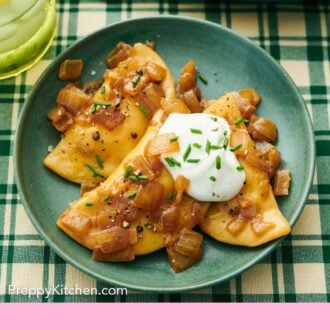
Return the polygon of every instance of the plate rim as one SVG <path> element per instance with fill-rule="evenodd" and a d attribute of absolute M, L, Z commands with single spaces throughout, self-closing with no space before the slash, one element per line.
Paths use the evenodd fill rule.
<path fill-rule="evenodd" d="M 156 15 L 129 19 L 120 21 L 116 21 L 80 38 L 54 58 L 50 64 L 37 80 L 21 108 L 16 129 L 14 143 L 14 177 L 23 206 L 28 215 L 30 220 L 40 236 L 54 252 L 70 264 L 91 277 L 106 284 L 120 286 L 130 289 L 146 292 L 151 292 L 176 293 L 208 287 L 224 282 L 244 272 L 259 262 L 274 250 L 286 236 L 273 241 L 257 255 L 238 269 L 234 270 L 223 276 L 206 281 L 202 283 L 169 287 L 154 287 L 138 284 L 136 285 L 128 284 L 119 280 L 113 280 L 94 272 L 90 269 L 74 259 L 59 247 L 46 233 L 41 227 L 26 199 L 26 192 L 23 186 L 23 178 L 19 168 L 21 163 L 20 147 L 25 125 L 25 120 L 29 113 L 29 109 L 37 94 L 38 87 L 53 68 L 74 48 L 84 43 L 88 42 L 100 33 L 117 26 L 131 24 L 142 21 L 149 20 L 177 20 L 196 23 L 204 25 L 221 30 L 251 46 L 258 52 L 267 58 L 285 77 L 298 98 L 302 108 L 302 112 L 305 119 L 308 136 L 308 140 L 310 144 L 309 156 L 311 161 L 310 168 L 304 188 L 301 194 L 302 198 L 296 206 L 296 209 L 290 219 L 292 228 L 294 226 L 303 210 L 306 203 L 312 182 L 315 169 L 316 152 L 315 147 L 314 131 L 310 115 L 305 102 L 298 88 L 289 75 L 285 70 L 272 56 L 250 39 L 242 35 L 223 25 L 201 19 L 176 15 Z"/>

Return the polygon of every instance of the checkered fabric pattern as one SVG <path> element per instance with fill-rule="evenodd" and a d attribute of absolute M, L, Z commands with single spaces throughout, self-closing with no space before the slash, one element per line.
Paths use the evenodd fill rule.
<path fill-rule="evenodd" d="M 297 4 L 261 3 L 255 4 L 207 1 L 97 1 L 61 0 L 57 2 L 58 32 L 49 51 L 41 61 L 26 73 L 0 82 L 0 291 L 0 301 L 9 302 L 31 301 L 52 302 L 62 302 L 125 301 L 129 302 L 156 301 L 209 302 L 213 301 L 260 302 L 330 301 L 330 109 L 330 6 L 327 0 Z M 154 294 L 131 291 L 124 295 L 82 294 L 54 294 L 49 297 L 43 296 L 10 295 L 8 289 L 10 284 L 20 287 L 32 288 L 56 286 L 102 289 L 105 285 L 82 273 L 65 262 L 50 249 L 39 236 L 27 217 L 18 194 L 13 171 L 13 144 L 20 108 L 38 77 L 54 58 L 76 40 L 110 23 L 133 17 L 150 16 L 168 13 L 199 18 L 219 23 L 247 36 L 267 51 L 286 69 L 297 85 L 307 104 L 315 129 L 317 156 L 315 176 L 306 206 L 291 235 L 267 258 L 240 276 L 216 286 L 180 294 Z"/>

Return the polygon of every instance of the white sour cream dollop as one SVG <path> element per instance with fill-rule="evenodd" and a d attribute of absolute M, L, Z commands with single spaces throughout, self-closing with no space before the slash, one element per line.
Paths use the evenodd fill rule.
<path fill-rule="evenodd" d="M 199 113 L 197 114 L 183 114 L 171 113 L 160 130 L 159 134 L 172 133 L 176 135 L 181 151 L 161 156 L 161 161 L 169 172 L 174 180 L 180 175 L 185 177 L 190 180 L 189 188 L 187 194 L 199 201 L 228 201 L 237 195 L 243 186 L 246 176 L 243 168 L 238 161 L 234 152 L 230 150 L 229 144 L 231 131 L 228 122 L 224 119 L 208 114 Z"/>

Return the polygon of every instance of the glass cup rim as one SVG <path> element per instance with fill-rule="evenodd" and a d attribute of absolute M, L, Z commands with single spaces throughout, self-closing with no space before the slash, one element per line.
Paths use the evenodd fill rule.
<path fill-rule="evenodd" d="M 17 16 L 10 20 L 11 21 L 6 22 L 3 24 L 1 25 L 0 23 L 0 28 L 3 27 L 4 27 L 14 22 L 19 19 L 26 14 L 31 10 L 38 4 L 39 0 L 35 0 L 33 4 L 24 11 Z M 44 2 L 46 0 L 40 0 Z"/>

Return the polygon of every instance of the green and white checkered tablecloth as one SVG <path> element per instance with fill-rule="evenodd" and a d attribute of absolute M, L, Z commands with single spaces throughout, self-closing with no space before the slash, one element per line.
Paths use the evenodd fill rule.
<path fill-rule="evenodd" d="M 15 78 L 0 81 L 0 290 L 0 301 L 10 302 L 27 301 L 125 301 L 129 302 L 148 301 L 246 301 L 288 302 L 301 301 L 330 301 L 330 101 L 330 4 L 327 0 L 300 4 L 242 3 L 207 1 L 96 1 L 62 0 L 57 3 L 58 23 L 58 32 L 50 49 L 42 60 L 27 72 Z M 56 294 L 49 297 L 43 296 L 9 295 L 8 285 L 29 288 L 46 288 L 54 285 L 73 287 L 102 289 L 104 285 L 87 276 L 66 263 L 49 248 L 39 236 L 26 215 L 16 188 L 13 170 L 13 144 L 20 108 L 38 77 L 55 57 L 76 40 L 110 23 L 133 17 L 148 16 L 168 13 L 205 19 L 227 26 L 251 39 L 266 50 L 286 69 L 298 86 L 306 102 L 314 124 L 317 151 L 316 172 L 306 206 L 291 235 L 267 258 L 242 275 L 225 283 L 200 290 L 178 294 L 154 294 L 137 292 L 129 290 L 127 295 L 74 295 Z"/>

